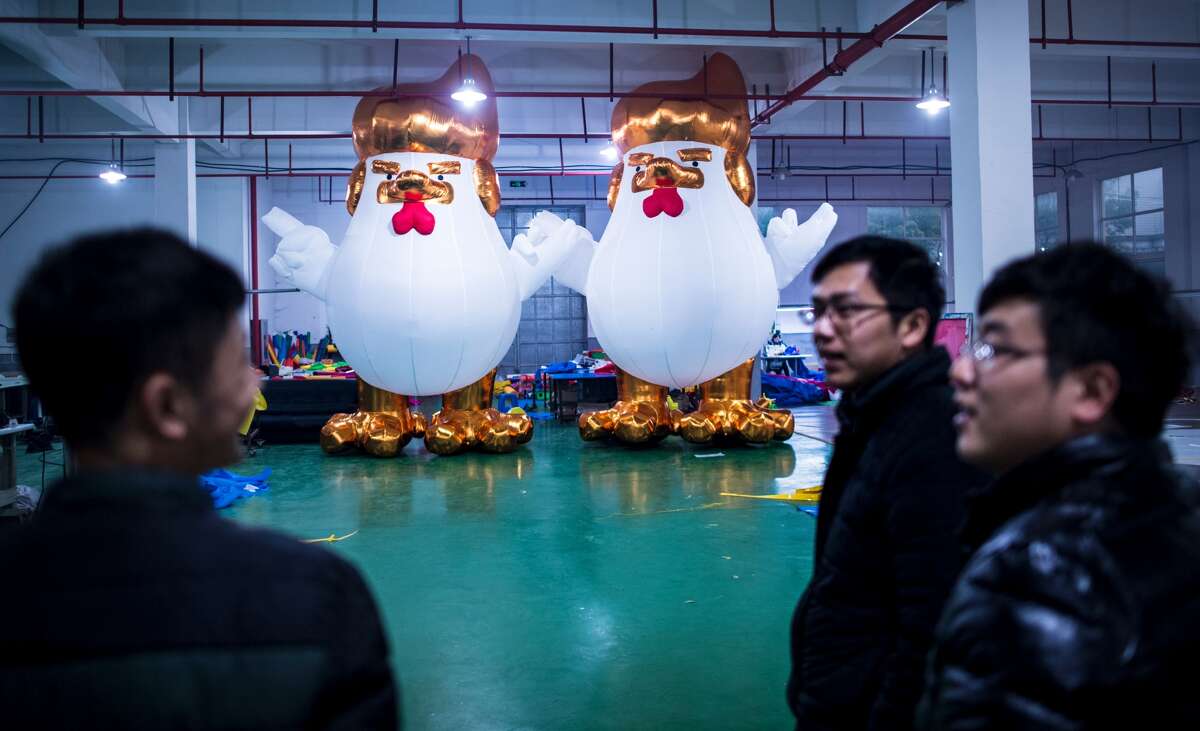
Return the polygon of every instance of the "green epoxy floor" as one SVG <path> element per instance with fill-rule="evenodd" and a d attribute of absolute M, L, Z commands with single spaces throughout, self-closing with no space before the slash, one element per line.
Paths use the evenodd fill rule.
<path fill-rule="evenodd" d="M 533 443 L 513 454 L 435 458 L 413 443 L 399 459 L 381 460 L 364 456 L 325 457 L 315 444 L 268 446 L 235 468 L 245 474 L 272 467 L 271 489 L 224 512 L 231 518 L 309 538 L 360 531 L 345 541 L 327 545 L 361 568 L 380 603 L 402 689 L 406 727 L 414 729 L 541 729 L 788 728 L 791 720 L 784 701 L 790 614 L 809 577 L 814 519 L 786 504 L 721 497 L 719 492 L 778 493 L 821 482 L 829 447 L 801 436 L 763 448 L 695 448 L 674 437 L 654 449 L 633 450 L 580 441 L 573 425 L 538 422 Z M 40 465 L 34 455 L 22 456 L 21 482 L 40 484 Z"/>

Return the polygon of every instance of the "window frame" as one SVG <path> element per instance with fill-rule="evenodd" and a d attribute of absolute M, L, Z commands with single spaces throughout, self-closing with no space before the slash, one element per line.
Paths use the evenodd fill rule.
<path fill-rule="evenodd" d="M 902 224 L 910 219 L 909 211 L 913 209 L 920 209 L 936 211 L 938 218 L 940 235 L 936 240 L 938 244 L 938 259 L 934 262 L 948 277 L 951 272 L 952 265 L 949 253 L 949 244 L 947 234 L 946 207 L 941 205 L 918 205 L 901 204 L 897 205 L 865 205 L 865 229 L 867 234 L 876 235 L 885 235 L 871 230 L 871 210 L 876 209 L 900 209 Z M 929 237 L 914 238 L 902 235 L 901 238 L 922 247 L 928 252 L 927 242 L 936 241 Z"/>
<path fill-rule="evenodd" d="M 1039 253 L 1045 252 L 1064 243 L 1062 236 L 1063 228 L 1062 210 L 1059 205 L 1060 197 L 1058 190 L 1049 190 L 1034 194 L 1034 221 L 1035 237 L 1034 244 Z M 1044 196 L 1053 196 L 1055 222 L 1053 226 L 1044 228 L 1038 228 L 1038 200 Z M 1041 245 L 1039 234 L 1049 231 L 1054 231 L 1053 241 L 1046 246 Z"/>
<path fill-rule="evenodd" d="M 1096 178 L 1096 239 L 1104 245 L 1119 253 L 1140 265 L 1153 264 L 1161 264 L 1165 270 L 1167 249 L 1166 178 L 1165 164 L 1159 164 L 1149 167 L 1125 171 Z M 1163 226 L 1162 236 L 1163 246 L 1160 251 L 1151 253 L 1125 252 L 1111 245 L 1106 236 L 1108 222 L 1129 220 L 1131 242 L 1135 248 L 1137 240 L 1137 217 L 1157 213 L 1162 214 Z M 1128 214 L 1106 217 L 1104 207 L 1104 183 L 1122 178 L 1129 178 L 1131 208 Z M 1137 174 L 1151 172 L 1157 170 L 1161 179 L 1162 196 L 1161 205 L 1157 208 L 1138 210 L 1135 182 Z"/>

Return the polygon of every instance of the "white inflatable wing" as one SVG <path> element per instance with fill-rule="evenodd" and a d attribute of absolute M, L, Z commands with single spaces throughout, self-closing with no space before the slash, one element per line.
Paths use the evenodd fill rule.
<path fill-rule="evenodd" d="M 589 249 L 595 247 L 587 230 L 578 226 L 571 220 L 564 221 L 553 214 L 543 211 L 536 215 L 530 225 L 529 233 L 515 236 L 510 252 L 514 260 L 521 300 L 525 300 L 538 290 L 552 275 L 563 284 L 581 292 L 586 282 L 587 272 L 586 266 L 590 264 L 590 252 L 582 272 L 582 277 L 578 277 L 578 288 L 561 276 L 564 270 L 574 271 L 579 266 L 575 262 L 585 244 Z"/>
<path fill-rule="evenodd" d="M 278 207 L 274 207 L 261 219 L 281 240 L 275 253 L 269 261 L 270 266 L 280 277 L 320 300 L 325 301 L 331 261 L 337 250 L 330 241 L 328 235 L 320 228 L 304 224 Z"/>
<path fill-rule="evenodd" d="M 770 221 L 764 243 L 774 266 L 777 288 L 782 289 L 790 284 L 811 261 L 825 244 L 839 217 L 829 203 L 822 203 L 818 210 L 802 224 L 797 224 L 797 216 L 793 209 L 786 209 L 781 216 Z"/>

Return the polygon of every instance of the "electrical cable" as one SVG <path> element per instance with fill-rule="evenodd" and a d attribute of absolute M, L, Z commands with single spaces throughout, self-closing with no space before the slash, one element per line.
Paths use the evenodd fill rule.
<path fill-rule="evenodd" d="M 61 165 L 65 164 L 69 160 L 61 160 L 55 163 L 33 195 L 25 205 L 0 233 L 1 240 L 23 216 L 37 199 L 45 188 L 52 178 L 54 173 Z"/>

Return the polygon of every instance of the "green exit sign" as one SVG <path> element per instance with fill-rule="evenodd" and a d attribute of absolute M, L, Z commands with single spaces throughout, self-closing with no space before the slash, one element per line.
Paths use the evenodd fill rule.
<path fill-rule="evenodd" d="M 510 188 L 526 188 L 526 180 L 510 180 L 509 183 Z"/>

